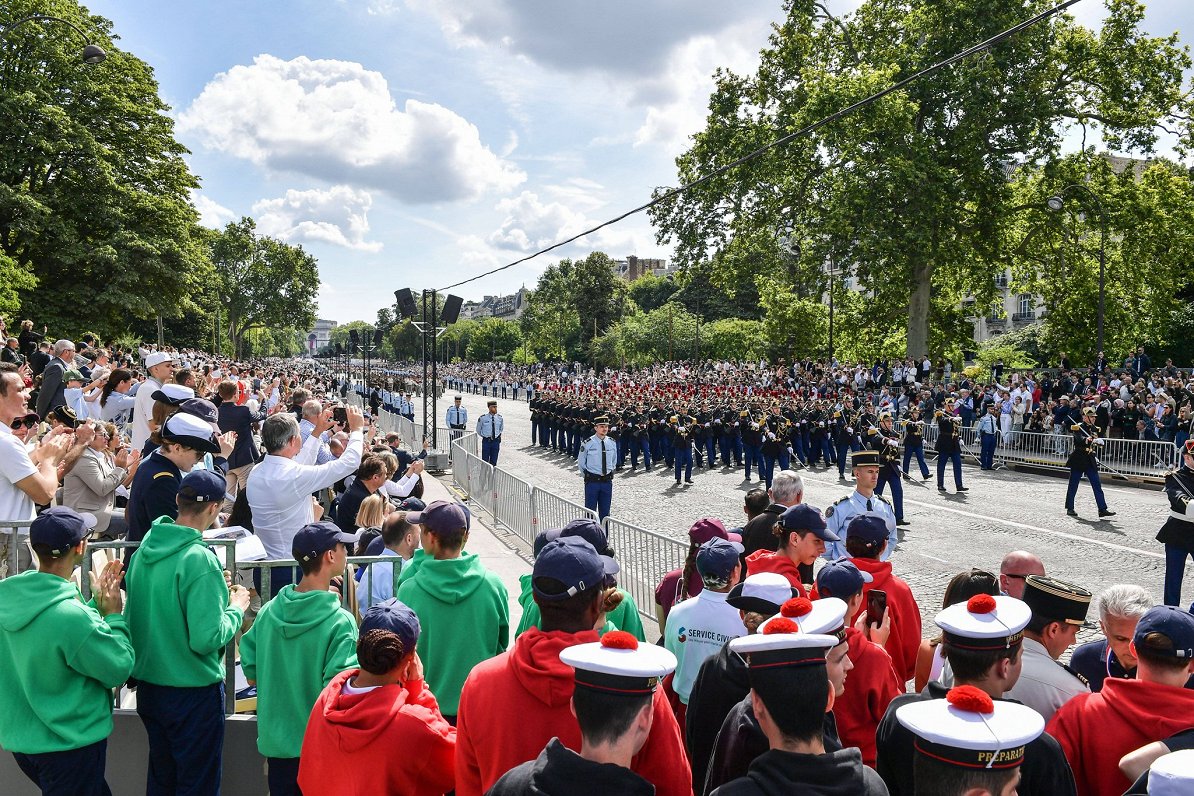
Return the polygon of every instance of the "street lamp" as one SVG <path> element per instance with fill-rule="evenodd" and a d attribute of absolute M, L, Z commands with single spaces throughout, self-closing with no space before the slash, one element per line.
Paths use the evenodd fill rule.
<path fill-rule="evenodd" d="M 1099 258 L 1099 291 L 1097 315 L 1097 350 L 1096 357 L 1104 352 L 1105 277 L 1106 264 L 1105 249 L 1107 230 L 1107 216 L 1103 205 L 1096 194 L 1085 184 L 1075 183 L 1067 186 L 1046 200 L 1046 205 L 1051 212 L 1059 212 L 1064 208 L 1066 196 L 1073 192 L 1082 192 L 1099 215 L 1100 231 Z"/>
<path fill-rule="evenodd" d="M 31 14 L 13 23 L 3 26 L 4 31 L 6 35 L 26 22 L 42 20 L 56 22 L 67 26 L 74 30 L 86 43 L 80 54 L 81 61 L 90 65 L 98 64 L 106 59 L 107 53 L 100 47 L 90 41 L 86 33 L 75 24 L 63 18 L 45 14 Z"/>

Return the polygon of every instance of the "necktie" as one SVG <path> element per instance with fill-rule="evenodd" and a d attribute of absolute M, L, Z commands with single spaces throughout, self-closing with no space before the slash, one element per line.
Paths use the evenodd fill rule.
<path fill-rule="evenodd" d="M 491 415 L 490 422 L 491 439 L 496 439 L 496 423 L 493 417 Z"/>
<path fill-rule="evenodd" d="M 602 459 L 601 466 L 601 472 L 602 476 L 607 475 L 607 465 L 605 441 L 603 437 L 600 441 L 601 447 L 601 455 Z"/>
<path fill-rule="evenodd" d="M 873 510 L 872 500 L 867 498 L 866 509 L 868 512 L 872 512 Z"/>

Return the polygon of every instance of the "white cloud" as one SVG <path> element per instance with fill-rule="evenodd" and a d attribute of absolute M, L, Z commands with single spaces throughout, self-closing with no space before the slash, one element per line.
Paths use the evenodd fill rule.
<path fill-rule="evenodd" d="M 205 227 L 219 229 L 236 219 L 236 214 L 231 210 L 221 205 L 205 195 L 192 193 L 192 202 L 199 214 L 199 224 Z"/>
<path fill-rule="evenodd" d="M 339 185 L 327 190 L 288 190 L 283 197 L 262 200 L 254 204 L 253 211 L 259 229 L 262 233 L 285 241 L 299 243 L 323 243 L 365 252 L 376 252 L 382 249 L 382 242 L 366 240 L 369 230 L 368 212 L 372 204 L 372 197 L 369 192 Z"/>
<path fill-rule="evenodd" d="M 355 62 L 298 58 L 288 61 L 263 53 L 250 65 L 239 65 L 214 77 L 179 119 L 179 133 L 196 136 L 202 145 L 275 171 L 295 172 L 332 182 L 375 188 L 409 204 L 472 200 L 490 192 L 508 192 L 526 179 L 526 173 L 482 144 L 477 128 L 455 112 L 436 104 L 410 99 L 397 108 L 384 76 Z"/>
<path fill-rule="evenodd" d="M 578 233 L 591 225 L 584 215 L 558 202 L 542 202 L 537 194 L 525 190 L 519 196 L 501 200 L 495 208 L 506 215 L 499 228 L 489 236 L 488 242 L 498 248 L 520 252 L 531 252 Z"/>

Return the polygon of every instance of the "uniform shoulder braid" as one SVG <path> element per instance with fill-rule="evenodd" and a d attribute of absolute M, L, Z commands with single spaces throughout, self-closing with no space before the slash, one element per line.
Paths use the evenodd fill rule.
<path fill-rule="evenodd" d="M 892 505 L 890 500 L 883 495 L 877 493 L 873 495 L 873 498 L 878 500 L 890 506 Z"/>
<path fill-rule="evenodd" d="M 824 516 L 827 518 L 831 517 L 835 509 L 835 507 L 849 500 L 849 495 L 844 497 L 840 498 L 829 505 L 824 512 Z"/>
<path fill-rule="evenodd" d="M 1070 666 L 1059 661 L 1055 662 L 1066 671 L 1077 679 L 1084 685 L 1088 687 L 1090 686 L 1089 680 L 1082 674 Z"/>

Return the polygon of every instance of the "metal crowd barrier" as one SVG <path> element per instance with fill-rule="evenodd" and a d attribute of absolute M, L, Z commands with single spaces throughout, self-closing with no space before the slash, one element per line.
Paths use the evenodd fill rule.
<path fill-rule="evenodd" d="M 582 505 L 566 499 L 538 487 L 532 487 L 531 500 L 533 515 L 533 520 L 536 531 L 559 528 L 576 519 L 589 518 L 598 521 L 597 513 L 586 508 Z"/>
<path fill-rule="evenodd" d="M 1106 438 L 1099 452 L 1102 471 L 1125 478 L 1157 482 L 1163 481 L 1166 472 L 1176 465 L 1177 455 L 1175 446 L 1168 442 Z M 1000 432 L 994 455 L 995 462 L 1010 466 L 1021 465 L 1065 470 L 1066 462 L 1073 445 L 1073 434 L 1067 429 L 1061 434 L 1021 431 Z M 981 451 L 980 434 L 976 424 L 960 429 L 964 460 L 975 463 Z M 924 425 L 924 446 L 926 455 L 933 455 L 938 433 L 936 422 L 931 420 Z M 906 421 L 900 421 L 895 429 L 902 440 Z"/>
<path fill-rule="evenodd" d="M 532 498 L 533 488 L 531 484 L 499 468 L 492 470 L 492 481 L 491 512 L 496 521 L 504 525 L 519 536 L 522 541 L 528 545 L 533 545 L 536 530 L 535 504 Z"/>
<path fill-rule="evenodd" d="M 7 538 L 7 556 L 5 561 L 0 561 L 0 565 L 6 565 L 6 578 L 21 573 L 19 554 L 21 546 L 27 544 L 27 530 L 29 525 L 29 521 L 1 521 L 0 526 L 0 538 Z M 26 535 L 19 534 L 19 529 L 26 529 Z"/>
<path fill-rule="evenodd" d="M 617 580 L 620 587 L 630 593 L 634 599 L 640 615 L 649 620 L 654 620 L 655 588 L 667 572 L 683 568 L 688 552 L 688 547 L 684 542 L 607 516 L 603 522 L 609 542 L 615 553 L 620 569 Z"/>

